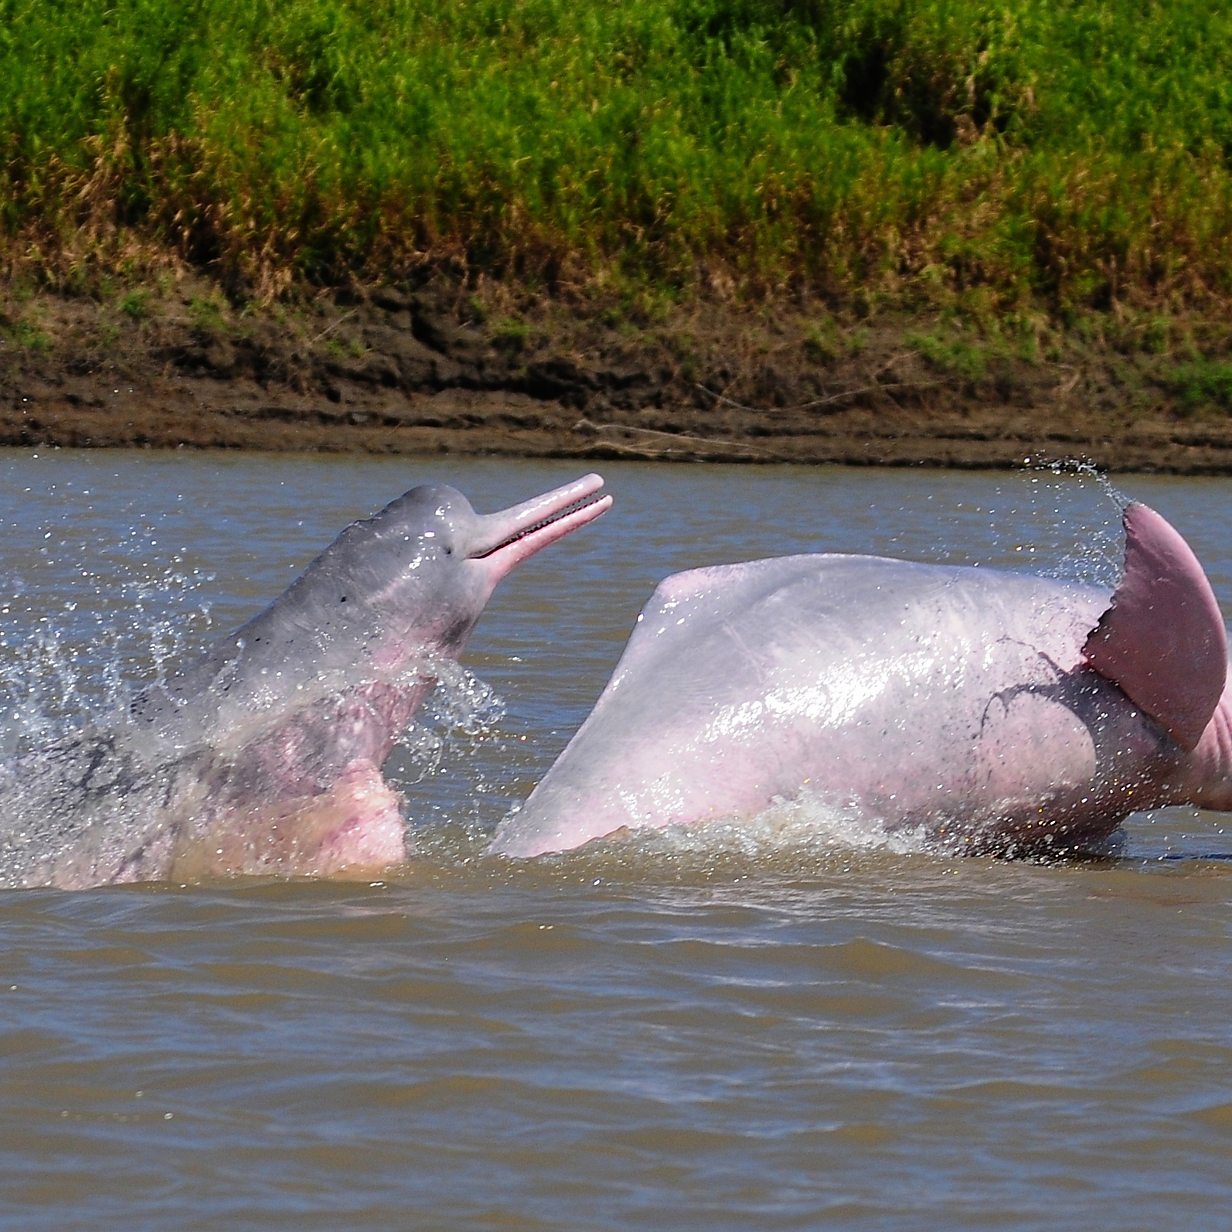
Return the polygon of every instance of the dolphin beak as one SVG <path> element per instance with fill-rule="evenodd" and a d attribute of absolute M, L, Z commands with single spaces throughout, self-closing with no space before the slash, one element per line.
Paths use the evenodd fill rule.
<path fill-rule="evenodd" d="M 485 561 L 493 572 L 493 584 L 524 560 L 568 534 L 601 516 L 612 505 L 612 497 L 600 494 L 604 480 L 594 473 L 501 512 L 481 517 L 479 530 L 467 558 Z"/>

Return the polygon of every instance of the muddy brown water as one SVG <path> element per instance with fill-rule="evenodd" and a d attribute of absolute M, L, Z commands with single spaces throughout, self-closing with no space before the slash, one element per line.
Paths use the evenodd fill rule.
<path fill-rule="evenodd" d="M 761 823 L 632 841 L 524 863 L 486 857 L 483 844 L 506 809 L 528 792 L 598 693 L 652 584 L 679 567 L 801 550 L 850 550 L 1113 577 L 1117 511 L 1095 480 L 1074 476 L 606 465 L 617 508 L 598 524 L 530 562 L 500 588 L 465 660 L 475 679 L 441 702 L 396 761 L 421 855 L 377 883 L 238 881 L 65 892 L 0 891 L 0 1228 L 747 1229 L 1225 1228 L 1232 1134 L 1229 908 L 1232 842 L 1219 816 L 1175 809 L 1132 818 L 1116 859 L 1044 865 L 942 858 L 823 823 L 787 834 Z M 5 585 L 0 601 L 9 748 L 57 731 L 151 672 L 158 655 L 235 625 L 280 588 L 344 523 L 424 479 L 454 481 L 482 510 L 503 506 L 577 474 L 569 464 L 11 451 L 0 455 Z M 1217 480 L 1128 479 L 1121 486 L 1158 507 L 1189 537 L 1232 612 L 1232 486 Z"/>

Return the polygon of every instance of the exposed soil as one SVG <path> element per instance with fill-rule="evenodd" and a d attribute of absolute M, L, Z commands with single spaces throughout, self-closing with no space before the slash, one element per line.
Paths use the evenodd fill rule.
<path fill-rule="evenodd" d="M 839 319 L 807 308 L 737 310 L 720 303 L 640 320 L 556 301 L 514 303 L 444 285 L 415 290 L 379 287 L 289 308 L 240 311 L 203 283 L 180 277 L 158 291 L 135 291 L 106 300 L 37 294 L 0 299 L 0 445 L 196 447 L 724 461 L 997 467 L 1064 458 L 1088 460 L 1109 471 L 1232 472 L 1232 424 L 1224 414 L 1185 415 L 1146 362 L 1108 347 L 1069 345 L 1051 360 L 971 348 L 958 337 L 948 352 L 942 323 L 907 319 Z"/>

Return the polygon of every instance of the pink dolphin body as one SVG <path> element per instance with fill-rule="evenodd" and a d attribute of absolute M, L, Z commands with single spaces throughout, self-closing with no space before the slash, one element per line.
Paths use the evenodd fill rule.
<path fill-rule="evenodd" d="M 460 493 L 446 485 L 415 487 L 369 519 L 352 524 L 272 605 L 198 659 L 179 664 L 133 701 L 129 713 L 105 731 L 91 730 L 72 740 L 0 767 L 0 884 L 78 887 L 110 882 L 234 873 L 326 874 L 380 870 L 405 858 L 405 822 L 381 767 L 434 678 L 458 655 L 498 582 L 520 562 L 603 513 L 611 503 L 594 474 L 498 513 L 478 515 Z"/>
<path fill-rule="evenodd" d="M 526 803 L 497 832 L 493 849 L 514 857 L 566 850 L 615 831 L 754 815 L 775 802 L 805 796 L 890 829 L 915 828 L 946 848 L 1012 854 L 1089 848 L 1102 842 L 1133 810 L 1183 802 L 1216 809 L 1232 809 L 1232 732 L 1225 625 L 1204 572 L 1180 534 L 1148 507 L 1134 503 L 1125 510 L 1126 552 L 1123 578 L 1112 597 L 1098 588 L 983 568 L 947 567 L 861 556 L 804 554 L 672 575 L 656 589 L 596 707 Z"/>

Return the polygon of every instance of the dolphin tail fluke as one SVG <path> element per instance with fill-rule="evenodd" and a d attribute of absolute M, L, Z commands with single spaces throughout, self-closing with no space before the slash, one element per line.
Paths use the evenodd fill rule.
<path fill-rule="evenodd" d="M 1131 700 L 1170 734 L 1184 750 L 1196 747 L 1223 694 L 1227 672 L 1227 635 L 1217 601 L 1205 573 L 1188 544 L 1166 520 L 1144 504 L 1132 502 L 1123 513 L 1126 540 L 1123 578 L 1101 618 L 1082 649 L 1087 664 L 1118 685 Z"/>

